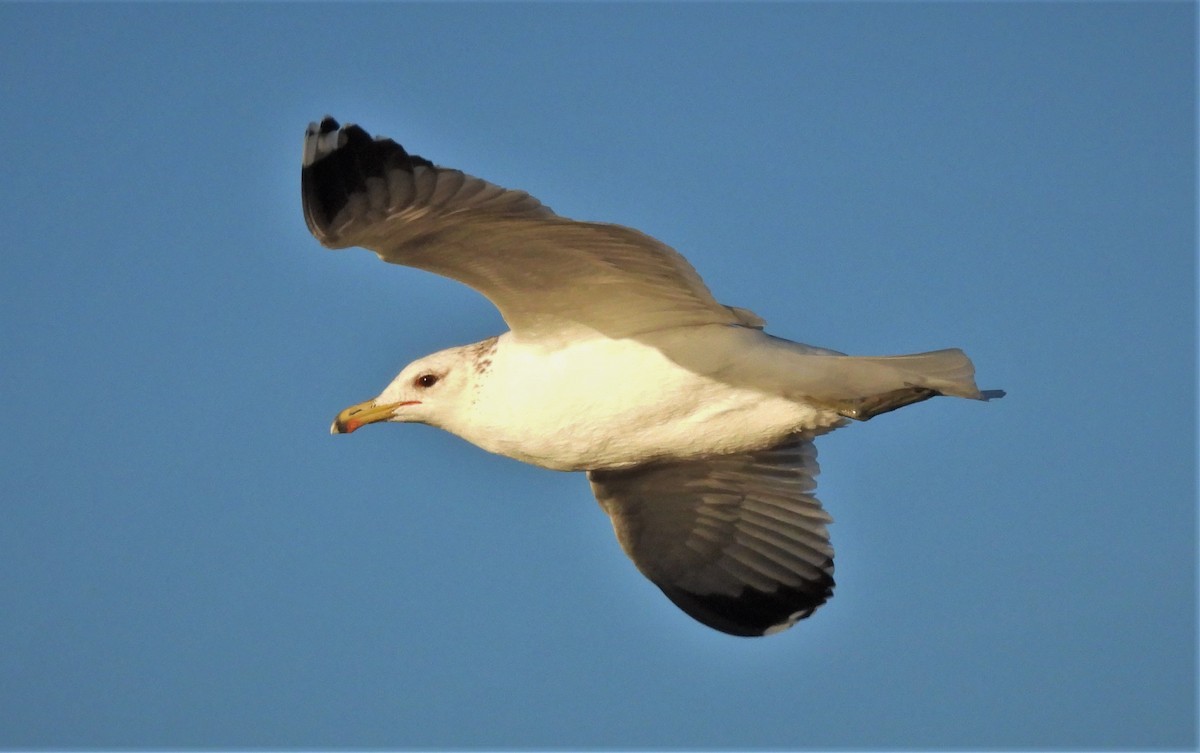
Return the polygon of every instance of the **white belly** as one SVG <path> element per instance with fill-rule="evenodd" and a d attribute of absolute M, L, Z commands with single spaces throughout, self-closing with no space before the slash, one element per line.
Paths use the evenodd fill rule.
<path fill-rule="evenodd" d="M 543 467 L 559 470 L 591 470 L 625 467 L 663 458 L 687 457 L 758 449 L 773 445 L 792 432 L 833 428 L 840 418 L 829 411 L 754 388 L 721 382 L 716 376 L 730 371 L 719 350 L 723 338 L 704 338 L 705 361 L 715 365 L 710 375 L 683 368 L 663 354 L 663 349 L 633 340 L 598 339 L 576 342 L 555 350 L 521 344 L 504 334 L 500 339 L 490 370 L 478 385 L 468 424 L 445 427 L 484 449 Z M 656 344 L 677 355 L 700 352 L 682 337 L 696 338 L 695 330 Z"/>

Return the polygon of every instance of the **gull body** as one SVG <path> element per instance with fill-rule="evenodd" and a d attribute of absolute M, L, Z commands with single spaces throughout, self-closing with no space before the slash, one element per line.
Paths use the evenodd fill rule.
<path fill-rule="evenodd" d="M 558 344 L 524 343 L 509 333 L 479 343 L 443 351 L 412 363 L 372 402 L 373 406 L 394 406 L 385 420 L 397 422 L 419 421 L 444 429 L 488 451 L 548 469 L 563 471 L 616 470 L 668 458 L 680 459 L 764 449 L 801 430 L 820 434 L 845 420 L 835 410 L 786 393 L 782 385 L 753 381 L 733 352 L 714 353 L 713 346 L 741 344 L 745 339 L 767 339 L 761 332 L 711 324 L 712 333 L 679 328 L 656 333 L 649 341 L 595 337 Z M 669 353 L 688 361 L 702 343 L 712 367 L 702 373 L 681 366 Z M 423 375 L 435 376 L 437 382 L 426 388 L 417 381 Z"/>
<path fill-rule="evenodd" d="M 564 219 L 524 192 L 506 189 L 410 154 L 397 144 L 327 117 L 306 131 L 301 185 L 306 221 L 316 238 L 329 247 L 364 246 L 389 262 L 425 269 L 471 285 L 496 304 L 511 330 L 480 342 L 444 350 L 410 363 L 377 397 L 341 411 L 330 430 L 339 435 L 375 422 L 420 422 L 447 430 L 488 451 L 555 471 L 584 471 L 626 554 L 676 605 L 703 624 L 733 635 L 753 636 L 777 633 L 810 614 L 832 595 L 833 552 L 826 527 L 831 519 L 813 495 L 818 468 L 812 439 L 837 427 L 942 395 L 984 400 L 1004 394 L 977 390 L 972 362 L 957 348 L 900 356 L 859 357 L 770 336 L 753 312 L 717 303 L 694 269 L 676 251 L 629 227 Z"/>

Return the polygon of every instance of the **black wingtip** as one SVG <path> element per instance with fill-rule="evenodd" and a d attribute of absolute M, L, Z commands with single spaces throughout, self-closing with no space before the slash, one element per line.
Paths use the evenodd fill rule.
<path fill-rule="evenodd" d="M 326 155 L 336 150 L 338 146 L 338 139 L 336 135 L 340 128 L 339 122 L 327 114 L 319 123 L 311 122 L 306 129 L 304 143 L 302 165 L 305 169 L 310 166 Z"/>
<path fill-rule="evenodd" d="M 330 230 L 339 214 L 353 196 L 363 192 L 367 178 L 385 176 L 388 170 L 401 169 L 411 173 L 416 167 L 433 167 L 433 162 L 411 154 L 390 138 L 372 136 L 359 126 L 351 123 L 340 125 L 336 119 L 327 115 L 319 122 L 309 123 L 305 133 L 301 177 L 304 214 L 310 231 L 325 245 L 337 246 L 342 242 L 330 236 Z"/>
<path fill-rule="evenodd" d="M 343 148 L 350 147 L 352 151 L 372 151 L 381 152 L 389 156 L 393 154 L 400 156 L 405 167 L 434 166 L 432 162 L 417 155 L 408 153 L 400 144 L 385 136 L 372 136 L 364 129 L 356 124 L 347 122 L 344 126 L 331 116 L 327 114 L 321 121 L 308 124 L 305 135 L 305 152 L 303 166 L 307 167 Z M 373 151 L 370 145 L 377 145 L 381 148 Z"/>
<path fill-rule="evenodd" d="M 827 573 L 819 581 L 805 584 L 800 588 L 782 587 L 768 593 L 746 587 L 736 596 L 694 593 L 683 589 L 656 583 L 668 598 L 691 617 L 709 627 L 724 633 L 741 637 L 759 637 L 787 630 L 800 620 L 808 617 L 819 607 L 831 598 L 835 584 L 833 577 Z M 833 566 L 831 561 L 825 565 L 830 572 Z"/>

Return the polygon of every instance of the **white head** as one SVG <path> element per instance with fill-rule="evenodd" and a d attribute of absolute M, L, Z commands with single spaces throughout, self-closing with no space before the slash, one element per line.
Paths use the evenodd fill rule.
<path fill-rule="evenodd" d="M 394 422 L 417 422 L 442 427 L 459 412 L 468 408 L 471 390 L 480 371 L 478 356 L 482 343 L 448 349 L 419 359 L 407 365 L 377 398 L 350 407 L 340 412 L 331 426 L 331 434 L 350 433 L 364 425 L 383 421 Z"/>

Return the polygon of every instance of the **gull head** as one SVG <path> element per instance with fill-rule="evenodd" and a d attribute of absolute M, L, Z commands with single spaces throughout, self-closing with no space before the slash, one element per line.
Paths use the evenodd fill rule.
<path fill-rule="evenodd" d="M 421 358 L 407 365 L 386 388 L 375 398 L 349 407 L 339 413 L 331 426 L 331 434 L 348 434 L 365 425 L 378 422 L 421 423 L 440 426 L 444 417 L 455 412 L 470 389 L 478 370 L 472 362 L 468 349 L 478 346 L 464 346 L 443 351 Z"/>

